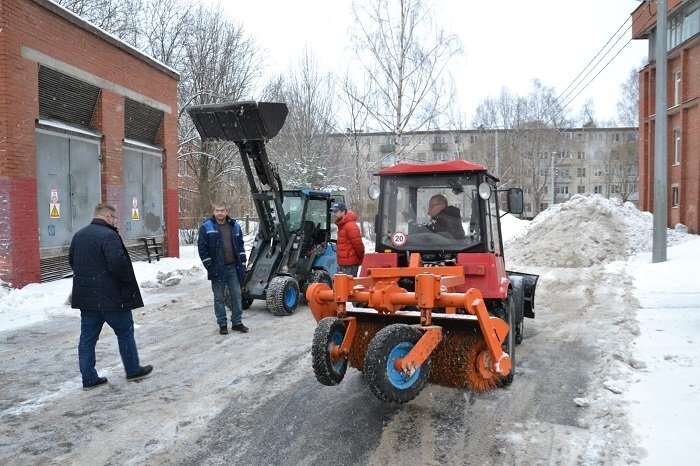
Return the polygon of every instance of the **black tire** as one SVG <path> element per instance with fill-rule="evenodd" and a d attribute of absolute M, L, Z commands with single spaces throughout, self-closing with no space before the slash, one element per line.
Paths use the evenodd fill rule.
<path fill-rule="evenodd" d="M 515 341 L 518 346 L 522 343 L 524 336 L 524 297 L 523 280 L 519 277 L 513 277 L 511 280 L 513 284 L 513 289 L 512 293 L 515 309 Z"/>
<path fill-rule="evenodd" d="M 430 357 L 409 377 L 404 373 L 397 371 L 393 365 L 393 361 L 406 355 L 420 339 L 422 335 L 420 331 L 406 324 L 392 324 L 380 330 L 370 342 L 367 348 L 363 372 L 370 389 L 375 396 L 384 402 L 405 403 L 413 399 L 421 392 L 429 378 L 431 363 Z"/>
<path fill-rule="evenodd" d="M 232 307 L 232 302 L 231 295 L 227 286 L 225 289 L 224 295 L 225 301 L 225 305 L 229 310 L 233 310 Z M 242 302 L 241 302 L 243 311 L 244 310 L 249 309 L 254 299 L 250 298 L 242 298 Z"/>
<path fill-rule="evenodd" d="M 326 317 L 320 321 L 314 333 L 312 348 L 312 362 L 315 375 L 318 381 L 323 385 L 332 386 L 339 384 L 343 379 L 347 369 L 348 361 L 347 357 L 339 357 L 337 361 L 333 361 L 330 353 L 331 345 L 340 346 L 345 335 L 346 329 L 341 319 L 334 317 Z"/>
<path fill-rule="evenodd" d="M 320 270 L 312 270 L 307 280 L 306 280 L 301 288 L 300 302 L 306 302 L 306 292 L 311 284 L 316 283 L 323 283 L 327 285 L 332 289 L 333 285 L 333 280 L 329 273 L 324 270 L 318 269 Z"/>
<path fill-rule="evenodd" d="M 515 360 L 516 337 L 517 327 L 515 321 L 515 301 L 511 292 L 509 292 L 505 305 L 506 317 L 505 315 L 506 322 L 509 326 L 509 331 L 503 343 L 502 347 L 503 351 L 507 352 L 510 357 L 511 366 L 510 373 L 506 376 L 502 377 L 501 381 L 503 385 L 510 385 L 513 381 L 515 373 Z"/>
<path fill-rule="evenodd" d="M 283 316 L 287 316 L 292 314 L 298 305 L 300 293 L 298 284 L 294 278 L 287 276 L 278 276 L 273 278 L 268 286 L 266 294 L 266 302 L 268 310 L 275 315 Z"/>

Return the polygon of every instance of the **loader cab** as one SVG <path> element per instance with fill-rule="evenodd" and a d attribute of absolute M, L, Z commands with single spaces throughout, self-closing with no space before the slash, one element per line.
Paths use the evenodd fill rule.
<path fill-rule="evenodd" d="M 490 253 L 502 256 L 502 246 L 496 178 L 488 174 L 483 166 L 464 161 L 454 161 L 446 163 L 421 165 L 409 164 L 399 164 L 380 171 L 378 216 L 376 221 L 377 231 L 376 252 L 398 252 L 401 263 L 412 252 L 421 252 L 424 262 L 453 262 L 459 253 Z M 514 203 L 518 196 L 513 196 Z"/>

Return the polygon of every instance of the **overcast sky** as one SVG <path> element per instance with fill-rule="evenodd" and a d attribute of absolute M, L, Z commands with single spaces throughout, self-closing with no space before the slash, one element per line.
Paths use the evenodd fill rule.
<path fill-rule="evenodd" d="M 612 50 L 583 82 L 591 80 L 608 61 L 613 60 L 602 73 L 570 103 L 569 107 L 575 114 L 586 99 L 592 99 L 598 120 L 615 119 L 620 87 L 632 70 L 646 63 L 647 41 L 631 41 L 630 15 L 641 3 L 636 0 L 540 0 L 536 1 L 506 0 L 487 2 L 469 2 L 462 0 L 425 0 L 433 5 L 434 16 L 446 31 L 458 34 L 465 53 L 455 61 L 453 70 L 458 88 L 460 105 L 469 123 L 479 102 L 486 97 L 498 95 L 503 86 L 519 94 L 527 93 L 534 79 L 539 79 L 544 85 L 554 87 L 558 95 L 565 90 L 613 37 L 608 47 Z M 350 56 L 351 0 L 297 0 L 291 3 L 274 0 L 221 2 L 229 18 L 242 24 L 247 32 L 253 36 L 269 58 L 270 71 L 283 72 L 301 57 L 304 46 L 308 46 L 327 69 L 341 74 Z M 580 86 L 564 100 L 571 100 L 580 90 Z M 611 57 L 621 50 L 615 59 Z"/>

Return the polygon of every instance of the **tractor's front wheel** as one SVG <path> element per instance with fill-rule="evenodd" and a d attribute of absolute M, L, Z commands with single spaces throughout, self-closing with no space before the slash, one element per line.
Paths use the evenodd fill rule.
<path fill-rule="evenodd" d="M 344 338 L 346 330 L 342 320 L 336 317 L 326 317 L 320 321 L 314 333 L 312 348 L 312 362 L 315 375 L 318 381 L 322 384 L 329 386 L 337 385 L 342 381 L 347 370 L 348 360 L 346 357 L 338 356 L 334 359 L 332 352 L 334 348 L 340 347 Z"/>
<path fill-rule="evenodd" d="M 406 324 L 392 324 L 380 330 L 370 342 L 367 348 L 363 372 L 372 393 L 383 402 L 405 403 L 416 397 L 424 387 L 429 377 L 431 362 L 430 356 L 411 374 L 396 369 L 394 364 L 397 359 L 404 358 L 421 338 L 423 334 L 418 330 Z"/>
<path fill-rule="evenodd" d="M 292 314 L 296 308 L 299 301 L 300 292 L 298 284 L 294 278 L 287 276 L 277 276 L 272 279 L 268 286 L 266 294 L 266 303 L 269 311 L 276 315 L 283 316 L 287 316 Z"/>

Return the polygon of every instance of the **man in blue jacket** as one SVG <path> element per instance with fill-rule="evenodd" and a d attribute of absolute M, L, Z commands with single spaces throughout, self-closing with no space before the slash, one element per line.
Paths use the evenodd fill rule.
<path fill-rule="evenodd" d="M 132 310 L 143 306 L 143 302 L 130 258 L 116 227 L 115 207 L 107 204 L 98 204 L 95 208 L 93 221 L 74 235 L 69 250 L 69 263 L 73 271 L 73 281 L 71 303 L 72 308 L 81 309 L 81 331 L 78 349 L 79 365 L 82 377 L 83 390 L 89 390 L 107 383 L 107 377 L 100 377 L 95 369 L 96 358 L 95 349 L 102 328 L 105 322 L 113 329 L 117 337 L 119 350 L 128 381 L 140 380 L 151 373 L 152 366 L 140 366 L 134 334 Z"/>
<path fill-rule="evenodd" d="M 249 330 L 242 322 L 242 301 L 240 283 L 240 277 L 244 274 L 246 261 L 242 230 L 239 224 L 233 219 L 228 216 L 226 204 L 222 202 L 218 202 L 213 205 L 214 213 L 212 217 L 202 223 L 198 236 L 198 251 L 203 264 L 207 271 L 208 278 L 211 282 L 214 299 L 214 309 L 220 335 L 228 334 L 225 304 L 225 287 L 228 286 L 231 297 L 232 305 L 231 316 L 232 330 L 245 333 Z"/>

